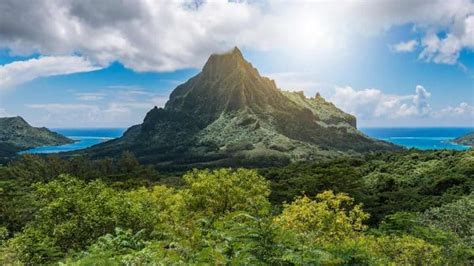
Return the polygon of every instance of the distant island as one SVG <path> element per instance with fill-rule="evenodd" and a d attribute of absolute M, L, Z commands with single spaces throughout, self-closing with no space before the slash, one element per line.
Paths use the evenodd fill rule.
<path fill-rule="evenodd" d="M 0 157 L 7 157 L 14 156 L 17 152 L 37 147 L 44 146 L 62 145 L 65 144 L 73 143 L 73 140 L 59 134 L 51 131 L 44 127 L 40 128 L 33 127 L 26 122 L 22 117 L 19 116 L 15 117 L 8 117 L 0 118 Z"/>
<path fill-rule="evenodd" d="M 454 141 L 455 143 L 467 146 L 474 146 L 474 132 L 471 132 L 467 134 L 457 138 Z"/>
<path fill-rule="evenodd" d="M 142 124 L 129 128 L 122 137 L 93 147 L 81 152 L 96 158 L 117 156 L 124 151 L 132 151 L 141 162 L 154 164 L 158 166 L 179 165 L 186 167 L 203 166 L 244 166 L 284 165 L 296 161 L 335 157 L 343 155 L 358 154 L 366 152 L 398 150 L 402 148 L 384 141 L 372 139 L 357 130 L 355 117 L 344 112 L 318 94 L 312 98 L 308 98 L 301 92 L 288 92 L 280 90 L 274 81 L 260 75 L 257 69 L 244 59 L 239 49 L 235 47 L 231 52 L 211 55 L 201 72 L 174 90 L 164 108 L 155 108 L 148 112 Z"/>

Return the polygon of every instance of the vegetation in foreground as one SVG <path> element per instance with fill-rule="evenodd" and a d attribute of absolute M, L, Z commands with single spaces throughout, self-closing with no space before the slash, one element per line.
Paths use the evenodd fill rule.
<path fill-rule="evenodd" d="M 355 264 L 376 265 L 394 264 L 439 265 L 468 265 L 474 261 L 474 193 L 474 152 L 435 151 L 425 152 L 412 150 L 398 153 L 387 153 L 359 158 L 348 158 L 310 164 L 295 164 L 288 167 L 256 170 L 240 169 L 192 170 L 179 178 L 172 174 L 165 175 L 145 166 L 141 166 L 131 154 L 125 152 L 120 160 L 91 161 L 84 158 L 76 158 L 66 161 L 53 157 L 27 156 L 0 169 L 0 264 L 52 264 L 61 263 L 78 265 L 201 264 L 252 264 L 301 265 L 306 264 L 339 265 Z"/>

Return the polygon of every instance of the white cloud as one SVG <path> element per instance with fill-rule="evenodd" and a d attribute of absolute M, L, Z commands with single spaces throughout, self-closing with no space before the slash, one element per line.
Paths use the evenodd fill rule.
<path fill-rule="evenodd" d="M 43 104 L 29 104 L 25 106 L 36 110 L 37 119 L 32 121 L 32 123 L 40 125 L 47 125 L 51 127 L 87 127 L 92 125 L 109 126 L 117 126 L 129 119 L 132 114 L 131 110 L 120 105 L 109 104 L 105 107 L 97 104 L 57 103 L 47 103 Z"/>
<path fill-rule="evenodd" d="M 471 121 L 474 126 L 474 106 L 470 105 L 465 102 L 461 102 L 458 106 L 454 107 L 449 106 L 445 108 L 440 111 L 440 115 L 443 116 L 451 117 L 456 116 L 466 116 L 471 117 Z"/>
<path fill-rule="evenodd" d="M 430 95 L 430 93 L 423 87 L 419 85 L 416 87 L 414 95 L 398 95 L 386 94 L 377 89 L 372 89 L 356 90 L 351 87 L 336 87 L 334 95 L 329 99 L 339 107 L 345 111 L 355 115 L 362 120 L 366 119 L 385 118 L 394 119 L 404 117 L 421 117 L 430 115 L 432 110 L 428 102 Z"/>
<path fill-rule="evenodd" d="M 417 84 L 414 94 L 397 95 L 384 93 L 383 91 L 376 89 L 367 89 L 357 90 L 350 87 L 335 87 L 333 96 L 328 99 L 343 110 L 355 115 L 364 126 L 390 126 L 394 124 L 416 126 L 448 126 L 457 125 L 474 126 L 474 105 L 464 102 L 456 106 L 448 106 L 443 108 L 435 109 L 429 104 L 431 93 L 426 90 L 423 86 Z"/>
<path fill-rule="evenodd" d="M 0 65 L 0 90 L 9 88 L 25 82 L 31 81 L 36 78 L 50 76 L 92 71 L 99 69 L 90 62 L 82 57 L 76 56 L 49 56 L 47 57 L 43 57 L 22 61 L 18 61 L 3 65 Z"/>
<path fill-rule="evenodd" d="M 28 104 L 27 107 L 35 109 L 42 109 L 52 113 L 62 113 L 72 111 L 80 112 L 81 111 L 99 111 L 98 107 L 94 105 L 82 104 L 73 104 L 53 103 L 50 103 L 46 104 Z"/>
<path fill-rule="evenodd" d="M 0 108 L 0 117 L 9 117 L 11 116 L 4 108 Z"/>
<path fill-rule="evenodd" d="M 167 71 L 190 67 L 200 67 L 211 52 L 222 51 L 236 44 L 239 37 L 236 33 L 252 28 L 252 25 L 261 12 L 257 6 L 245 3 L 236 3 L 224 1 L 209 1 L 196 9 L 190 8 L 186 1 L 149 1 L 145 0 L 103 1 L 37 1 L 28 3 L 12 0 L 0 3 L 0 46 L 9 47 L 14 53 L 27 54 L 34 52 L 45 54 L 67 54 L 77 52 L 86 56 L 99 65 L 105 65 L 117 60 L 126 66 L 138 71 Z M 17 17 L 19 12 L 30 14 L 24 20 L 18 21 Z"/>
<path fill-rule="evenodd" d="M 436 121 L 441 122 L 447 123 L 449 125 L 454 125 L 452 124 L 470 126 L 470 127 L 474 126 L 474 105 L 463 102 L 458 105 L 453 107 L 452 106 L 448 106 L 444 108 L 437 112 L 435 112 L 433 116 Z"/>
<path fill-rule="evenodd" d="M 461 50 L 465 48 L 472 50 L 474 49 L 474 8 L 472 6 L 466 6 L 467 9 L 470 10 L 470 14 L 455 21 L 452 26 L 452 30 L 447 32 L 446 37 L 440 38 L 436 32 L 432 31 L 425 35 L 422 41 L 424 48 L 422 52 L 420 53 L 419 58 L 431 62 L 447 64 L 454 64 L 459 63 L 458 60 Z"/>
<path fill-rule="evenodd" d="M 145 114 L 155 106 L 162 107 L 169 97 L 144 90 L 139 87 L 122 86 L 118 87 L 114 86 L 99 93 L 79 93 L 71 92 L 75 97 L 81 101 L 87 101 L 88 103 L 77 102 L 63 103 L 41 103 L 27 104 L 26 107 L 37 110 L 35 112 L 36 119 L 31 119 L 32 123 L 39 125 L 47 125 L 51 127 L 83 127 L 98 126 L 105 127 L 130 126 L 141 122 Z M 97 97 L 103 97 L 99 101 Z"/>
<path fill-rule="evenodd" d="M 391 45 L 392 50 L 399 53 L 412 52 L 416 49 L 418 45 L 418 41 L 414 40 L 408 40 L 410 41 L 402 42 L 401 42 L 392 46 Z"/>
<path fill-rule="evenodd" d="M 104 97 L 107 95 L 104 93 L 75 93 L 76 97 L 78 100 L 87 101 L 98 101 L 104 99 Z"/>
<path fill-rule="evenodd" d="M 430 114 L 432 110 L 428 102 L 428 98 L 432 95 L 422 86 L 417 84 L 415 91 L 416 93 L 413 97 L 413 102 L 414 106 L 412 107 L 416 108 L 416 113 L 422 116 Z"/>
<path fill-rule="evenodd" d="M 139 71 L 168 71 L 184 68 L 201 66 L 210 53 L 226 50 L 236 45 L 263 50 L 283 50 L 292 53 L 306 53 L 336 56 L 346 49 L 357 45 L 356 37 L 376 34 L 397 25 L 414 24 L 422 36 L 420 58 L 437 63 L 456 63 L 461 49 L 473 49 L 474 4 L 471 0 L 401 1 L 343 1 L 336 4 L 324 1 L 309 1 L 290 4 L 285 1 L 235 1 L 219 0 L 198 2 L 189 0 L 169 1 L 128 0 L 119 1 L 107 0 L 59 1 L 55 0 L 31 1 L 3 0 L 0 4 L 0 47 L 6 47 L 16 54 L 40 53 L 46 55 L 62 55 L 80 54 L 99 65 L 104 66 L 114 61 L 119 61 L 129 68 Z"/>
<path fill-rule="evenodd" d="M 32 124 L 39 125 L 59 126 L 60 127 L 66 126 L 77 127 L 85 126 L 85 120 L 88 123 L 100 123 L 104 122 L 100 120 L 101 116 L 101 111 L 99 107 L 95 105 L 85 104 L 54 103 L 48 103 L 44 104 L 28 104 L 27 107 L 35 109 L 38 115 L 40 111 L 45 113 L 37 120 L 31 120 Z"/>
<path fill-rule="evenodd" d="M 424 46 L 424 50 L 420 53 L 419 58 L 431 62 L 449 64 L 453 64 L 457 63 L 461 46 L 460 40 L 452 35 L 448 35 L 445 39 L 441 40 L 435 33 L 431 33 L 424 37 L 422 42 Z"/>

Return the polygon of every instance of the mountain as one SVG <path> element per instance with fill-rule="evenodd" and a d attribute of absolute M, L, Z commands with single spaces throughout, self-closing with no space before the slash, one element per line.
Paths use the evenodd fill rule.
<path fill-rule="evenodd" d="M 455 143 L 467 146 L 474 146 L 474 132 L 472 132 L 457 138 L 454 141 Z"/>
<path fill-rule="evenodd" d="M 356 117 L 342 111 L 318 94 L 312 98 L 306 98 L 302 92 L 286 92 L 279 89 L 273 80 L 261 76 L 256 68 L 244 59 L 238 47 L 227 53 L 211 55 L 201 72 L 174 90 L 164 108 L 155 108 L 148 112 L 142 124 L 129 128 L 121 138 L 95 146 L 85 151 L 94 157 L 112 156 L 126 150 L 134 152 L 142 162 L 154 163 L 159 166 L 176 165 L 196 166 L 201 165 L 273 165 L 286 164 L 291 161 L 333 157 L 343 154 L 352 154 L 371 151 L 400 149 L 398 146 L 369 138 L 356 129 Z"/>
<path fill-rule="evenodd" d="M 19 117 L 12 117 L 0 118 L 0 156 L 6 157 L 14 155 L 19 151 L 41 146 L 63 145 L 62 144 L 72 143 L 73 141 L 57 133 L 51 131 L 46 128 L 36 128 L 29 125 L 23 118 L 18 116 Z"/>

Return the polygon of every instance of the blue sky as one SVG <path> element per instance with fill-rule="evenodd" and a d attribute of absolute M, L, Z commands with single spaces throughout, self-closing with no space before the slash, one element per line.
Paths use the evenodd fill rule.
<path fill-rule="evenodd" d="M 259 69 L 261 74 L 276 80 L 278 86 L 285 90 L 303 90 L 308 98 L 318 92 L 344 110 L 357 116 L 359 126 L 474 126 L 474 4 L 470 1 L 414 1 L 399 3 L 390 1 L 296 2 L 251 1 L 247 2 L 205 1 L 200 5 L 190 7 L 188 1 L 163 2 L 151 4 L 147 1 L 125 1 L 112 7 L 108 1 L 39 1 L 32 4 L 12 0 L 0 3 L 0 103 L 0 116 L 20 115 L 36 126 L 61 127 L 127 127 L 141 122 L 146 112 L 155 106 L 163 106 L 172 90 L 198 72 L 210 54 L 226 51 L 236 45 L 240 47 L 246 59 Z"/>

